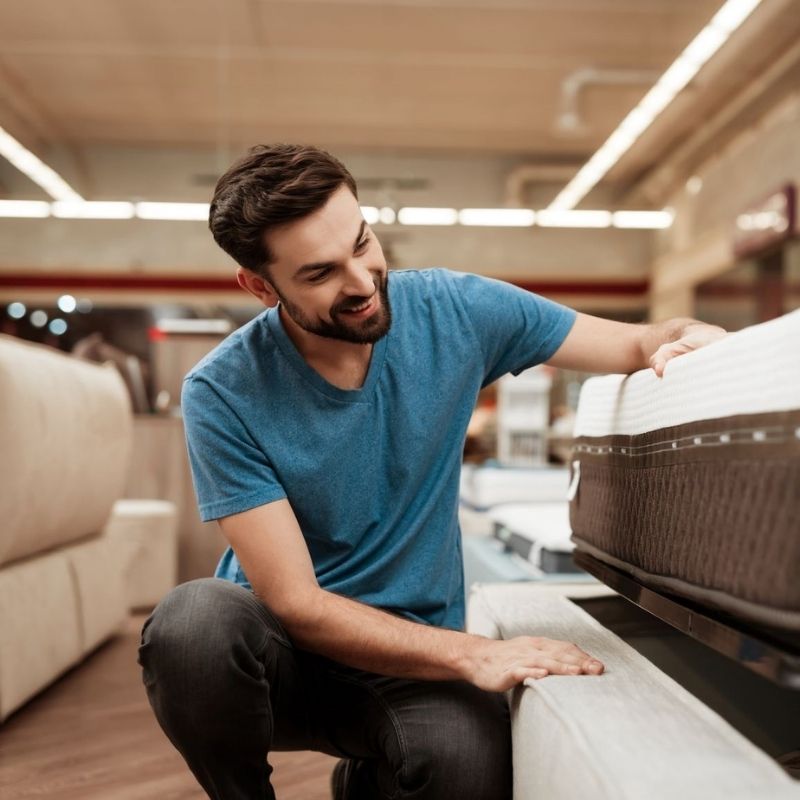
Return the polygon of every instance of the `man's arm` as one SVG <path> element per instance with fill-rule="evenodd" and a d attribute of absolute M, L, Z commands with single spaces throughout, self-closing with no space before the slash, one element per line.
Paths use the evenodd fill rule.
<path fill-rule="evenodd" d="M 678 318 L 655 324 L 638 324 L 622 323 L 578 313 L 575 324 L 560 347 L 547 363 L 556 367 L 598 373 L 631 373 L 651 366 L 660 378 L 663 374 L 665 366 L 670 359 L 709 344 L 727 335 L 724 329 L 688 318 Z"/>
<path fill-rule="evenodd" d="M 464 679 L 488 691 L 503 691 L 528 678 L 541 678 L 548 674 L 600 674 L 604 666 L 572 644 L 538 637 L 519 637 L 504 641 L 418 624 L 321 589 L 317 583 L 310 557 L 296 518 L 287 500 L 280 500 L 220 520 L 221 529 L 232 546 L 256 594 L 278 618 L 297 646 L 354 667 L 391 676 L 430 680 Z"/>

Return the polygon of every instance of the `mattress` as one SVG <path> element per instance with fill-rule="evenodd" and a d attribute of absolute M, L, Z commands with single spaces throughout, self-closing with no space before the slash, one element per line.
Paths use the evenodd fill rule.
<path fill-rule="evenodd" d="M 569 508 L 567 502 L 556 503 L 537 503 L 500 505 L 486 513 L 492 522 L 494 536 L 505 544 L 507 549 L 517 554 L 528 562 L 537 570 L 545 574 L 583 572 L 573 563 L 572 554 L 574 546 L 570 538 Z"/>
<path fill-rule="evenodd" d="M 557 502 L 565 499 L 569 481 L 568 470 L 563 467 L 537 467 L 523 468 L 463 465 L 460 484 L 460 504 L 476 511 L 483 511 L 495 505 L 506 503 Z"/>
<path fill-rule="evenodd" d="M 506 640 L 519 636 L 542 636 L 574 643 L 603 662 L 606 668 L 603 676 L 551 676 L 538 680 L 529 679 L 510 694 L 515 800 L 643 800 L 755 800 L 800 799 L 800 788 L 775 762 L 724 719 L 568 598 L 601 596 L 609 592 L 603 586 L 559 586 L 520 583 L 474 587 L 468 603 L 467 629 L 470 633 Z"/>
<path fill-rule="evenodd" d="M 570 519 L 575 547 L 629 573 L 642 582 L 761 625 L 800 631 L 800 310 L 731 335 L 707 347 L 670 361 L 661 380 L 649 369 L 628 376 L 614 375 L 587 380 L 582 389 L 577 416 L 571 468 Z"/>

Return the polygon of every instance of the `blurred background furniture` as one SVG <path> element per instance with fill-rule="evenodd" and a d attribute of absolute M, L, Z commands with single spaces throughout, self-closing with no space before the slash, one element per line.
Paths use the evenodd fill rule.
<path fill-rule="evenodd" d="M 177 510 L 174 504 L 163 500 L 143 500 L 125 499 L 114 502 L 111 517 L 104 529 L 104 535 L 117 542 L 125 549 L 126 558 L 125 579 L 126 604 L 129 609 L 134 610 L 153 608 L 169 588 L 176 585 L 178 562 Z"/>
<path fill-rule="evenodd" d="M 132 442 L 132 420 L 129 398 L 122 379 L 112 366 L 92 364 L 45 347 L 0 335 L 0 516 L 3 521 L 0 531 L 0 720 L 124 626 L 131 598 L 152 603 L 174 584 L 174 556 L 167 552 L 174 544 L 173 511 L 164 506 L 143 514 L 121 509 L 129 521 L 112 523 L 112 536 L 103 532 L 115 502 L 123 494 Z M 132 540 L 142 541 L 160 536 L 159 569 L 152 568 L 146 594 L 129 573 Z M 138 516 L 144 528 L 138 529 L 131 519 Z"/>

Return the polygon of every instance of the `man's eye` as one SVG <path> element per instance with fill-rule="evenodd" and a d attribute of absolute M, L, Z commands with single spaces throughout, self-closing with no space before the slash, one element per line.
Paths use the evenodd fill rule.
<path fill-rule="evenodd" d="M 308 280 L 313 283 L 320 282 L 328 276 L 330 272 L 330 268 L 325 268 L 314 273 L 310 276 Z"/>

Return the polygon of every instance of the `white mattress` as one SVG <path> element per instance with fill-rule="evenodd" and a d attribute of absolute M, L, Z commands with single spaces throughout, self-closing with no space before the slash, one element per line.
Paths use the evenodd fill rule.
<path fill-rule="evenodd" d="M 492 522 L 501 524 L 510 531 L 534 542 L 536 546 L 564 552 L 571 552 L 575 545 L 570 541 L 571 531 L 569 520 L 569 504 L 565 501 L 559 503 L 513 504 L 499 506 L 489 511 L 488 515 Z"/>
<path fill-rule="evenodd" d="M 659 379 L 650 368 L 631 375 L 612 375 L 588 379 L 583 385 L 575 425 L 574 436 L 634 435 L 691 422 L 739 415 L 791 410 L 800 407 L 800 309 L 782 317 L 729 335 L 716 343 L 671 360 L 666 367 L 664 377 Z"/>
<path fill-rule="evenodd" d="M 554 502 L 566 499 L 569 477 L 566 467 L 512 468 L 466 465 L 462 468 L 460 490 L 460 503 L 475 510 L 484 510 L 499 504 L 513 503 Z"/>
<path fill-rule="evenodd" d="M 663 380 L 647 369 L 628 376 L 611 376 L 588 380 L 582 390 L 577 416 L 570 491 L 573 534 L 577 547 L 649 584 L 762 625 L 800 630 L 800 584 L 797 579 L 800 545 L 797 530 L 800 507 L 800 317 L 799 311 L 737 333 L 668 362 Z"/>

